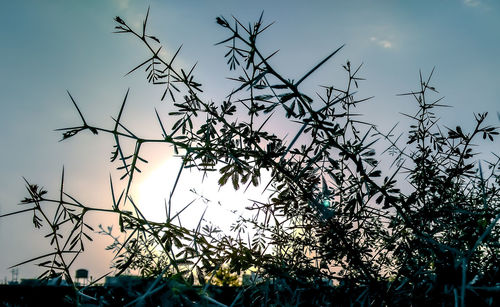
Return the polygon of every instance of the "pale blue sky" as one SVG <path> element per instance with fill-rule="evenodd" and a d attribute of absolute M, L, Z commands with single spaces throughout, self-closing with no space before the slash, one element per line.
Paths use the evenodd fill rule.
<path fill-rule="evenodd" d="M 343 51 L 320 70 L 309 83 L 314 93 L 317 84 L 342 83 L 340 65 L 348 59 L 354 64 L 365 63 L 361 74 L 368 80 L 361 84 L 360 95 L 376 97 L 362 109 L 367 119 L 385 128 L 405 118 L 397 112 L 412 112 L 414 106 L 410 100 L 395 95 L 417 87 L 419 68 L 426 74 L 436 67 L 434 84 L 451 108 L 442 111 L 443 122 L 451 126 L 472 123 L 472 113 L 490 111 L 490 123 L 498 123 L 495 112 L 500 111 L 500 2 L 493 0 L 440 0 L 418 1 L 375 0 L 345 1 L 240 1 L 218 0 L 193 1 L 45 0 L 2 1 L 0 13 L 0 181 L 0 213 L 16 210 L 15 204 L 25 196 L 22 175 L 56 193 L 61 169 L 65 165 L 68 190 L 83 201 L 105 205 L 109 204 L 108 175 L 112 168 L 108 161 L 112 143 L 110 137 L 83 135 L 59 144 L 60 135 L 54 129 L 78 123 L 78 117 L 69 103 L 66 90 L 71 92 L 91 122 L 108 125 L 128 87 L 132 88 L 125 120 L 144 133 L 156 133 L 154 122 L 153 107 L 166 108 L 159 100 L 161 89 L 147 86 L 141 74 L 123 77 L 127 71 L 146 57 L 145 51 L 137 42 L 125 36 L 113 34 L 114 16 L 118 15 L 132 24 L 141 24 L 148 6 L 151 6 L 149 30 L 162 41 L 170 53 L 184 43 L 180 60 L 188 66 L 197 62 L 198 79 L 204 84 L 205 97 L 216 100 L 233 86 L 224 79 L 228 74 L 223 56 L 225 48 L 213 44 L 227 36 L 224 30 L 215 23 L 215 17 L 233 15 L 246 22 L 256 20 L 263 9 L 265 21 L 277 21 L 260 40 L 265 51 L 281 50 L 273 62 L 288 78 L 297 78 L 330 52 L 345 43 Z M 43 234 L 34 234 L 29 215 L 0 220 L 0 279 L 9 274 L 8 266 L 48 250 L 47 242 L 38 240 Z M 105 243 L 97 243 L 85 260 L 95 275 L 109 265 L 99 260 Z M 21 276 L 31 276 L 37 271 L 28 265 L 20 268 Z M 486 151 L 500 150 L 489 146 Z"/>

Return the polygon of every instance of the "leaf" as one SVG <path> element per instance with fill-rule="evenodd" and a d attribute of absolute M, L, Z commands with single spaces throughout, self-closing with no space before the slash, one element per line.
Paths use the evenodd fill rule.
<path fill-rule="evenodd" d="M 230 27 L 229 26 L 228 22 L 223 18 L 225 17 L 216 17 L 216 20 L 217 24 L 221 25 L 222 26 L 228 28 L 226 27 Z"/>
<path fill-rule="evenodd" d="M 89 241 L 93 241 L 93 240 L 90 236 L 83 232 L 82 233 Z"/>
<path fill-rule="evenodd" d="M 116 16 L 114 20 L 120 24 L 125 25 L 125 22 L 118 16 Z"/>
<path fill-rule="evenodd" d="M 154 36 L 146 36 L 153 40 L 157 42 L 158 43 L 160 43 L 160 40 Z"/>
<path fill-rule="evenodd" d="M 280 102 L 283 103 L 284 103 L 291 99 L 295 97 L 295 94 L 291 92 L 291 93 L 282 94 L 280 98 Z"/>
<path fill-rule="evenodd" d="M 231 176 L 233 187 L 236 190 L 238 190 L 240 186 L 239 185 L 239 176 L 238 172 L 233 172 L 232 176 Z"/>

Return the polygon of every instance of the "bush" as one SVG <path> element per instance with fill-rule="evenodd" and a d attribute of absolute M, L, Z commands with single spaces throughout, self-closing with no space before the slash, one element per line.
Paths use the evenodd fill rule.
<path fill-rule="evenodd" d="M 116 214 L 125 239 L 121 240 L 112 233 L 112 227 L 100 227 L 99 232 L 115 239 L 110 247 L 116 254 L 114 265 L 117 276 L 131 269 L 154 281 L 148 288 L 130 299 L 137 302 L 167 291 L 185 297 L 200 296 L 181 303 L 219 304 L 210 294 L 214 276 L 246 273 L 251 269 L 260 277 L 251 284 L 240 287 L 233 304 L 298 305 L 305 302 L 323 305 L 417 305 L 427 303 L 462 306 L 474 302 L 489 305 L 498 303 L 500 190 L 499 156 L 492 162 L 475 163 L 473 145 L 480 137 L 493 142 L 499 129 L 485 124 L 486 114 L 474 114 L 475 128 L 466 132 L 459 126 L 453 129 L 440 126 L 435 111 L 442 105 L 431 97 L 438 91 L 431 85 L 432 72 L 425 78 L 421 74 L 418 89 L 404 95 L 416 100 L 416 113 L 408 116 L 412 123 L 407 133 L 394 137 L 395 127 L 385 134 L 373 124 L 360 120 L 353 109 L 369 98 L 357 98 L 354 91 L 363 79 L 359 76 L 360 68 L 347 61 L 342 67 L 346 75 L 346 87 L 322 86 L 323 93 L 314 96 L 303 84 L 318 68 L 342 50 L 342 45 L 297 80 L 287 79 L 269 61 L 276 53 L 264 54 L 256 43 L 259 35 L 268 28 L 261 16 L 257 22 L 246 26 L 238 20 L 219 17 L 215 20 L 229 35 L 219 44 L 229 44 L 226 56 L 236 87 L 223 102 L 216 103 L 199 98 L 203 86 L 194 77 L 194 68 L 179 68 L 175 59 L 181 48 L 170 58 L 160 57 L 160 40 L 146 31 L 148 13 L 141 31 L 133 30 L 121 17 L 116 17 L 116 32 L 134 36 L 151 52 L 150 58 L 134 67 L 129 73 L 145 68 L 148 82 L 164 88 L 162 99 L 173 107 L 168 115 L 175 123 L 169 128 L 157 112 L 162 138 L 143 138 L 130 131 L 121 120 L 126 105 L 128 91 L 111 128 L 88 125 L 74 98 L 70 98 L 82 121 L 80 126 L 61 129 L 64 141 L 85 130 L 114 136 L 114 147 L 111 159 L 127 183 L 123 191 L 116 193 L 111 179 L 112 203 L 109 209 L 88 207 L 64 192 L 64 171 L 59 198 L 47 198 L 45 190 L 27 181 L 28 197 L 22 201 L 28 208 L 17 212 L 32 211 L 35 227 L 49 227 L 49 240 L 55 251 L 21 263 L 45 260 L 37 265 L 48 268 L 42 279 L 63 276 L 72 284 L 69 269 L 75 258 L 83 251 L 93 229 L 86 221 L 87 212 L 98 211 Z M 183 160 L 177 179 L 186 168 L 196 168 L 208 176 L 218 176 L 220 185 L 231 184 L 235 190 L 251 185 L 267 185 L 273 193 L 266 203 L 254 202 L 248 209 L 256 213 L 254 218 L 240 218 L 229 235 L 201 221 L 194 231 L 183 227 L 170 210 L 164 223 L 145 219 L 129 194 L 135 175 L 146 162 L 142 154 L 143 144 L 169 143 Z M 269 125 L 273 120 L 298 131 L 290 140 L 283 140 Z M 271 172 L 270 182 L 263 182 L 263 171 Z M 385 148 L 376 153 L 376 142 L 385 142 Z M 52 217 L 47 214 L 46 204 L 55 206 Z M 247 228 L 253 228 L 252 238 L 243 236 Z M 173 281 L 180 286 L 172 288 Z"/>

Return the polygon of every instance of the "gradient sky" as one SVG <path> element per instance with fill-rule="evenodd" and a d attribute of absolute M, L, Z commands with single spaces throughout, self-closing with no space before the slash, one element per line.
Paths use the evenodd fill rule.
<path fill-rule="evenodd" d="M 342 84 L 340 65 L 348 59 L 354 64 L 364 63 L 361 75 L 368 80 L 361 83 L 360 95 L 376 97 L 361 110 L 367 119 L 386 129 L 405 118 L 398 112 L 412 112 L 415 106 L 410 99 L 395 96 L 418 87 L 418 69 L 425 74 L 436 68 L 433 84 L 445 98 L 444 102 L 454 107 L 440 112 L 444 124 L 471 126 L 474 112 L 490 112 L 490 123 L 499 124 L 495 114 L 500 110 L 500 2 L 495 0 L 440 0 L 418 1 L 389 0 L 311 1 L 263 1 L 197 0 L 184 1 L 82 0 L 21 0 L 2 2 L 0 16 L 0 213 L 6 213 L 17 209 L 16 205 L 25 195 L 22 177 L 44 186 L 56 196 L 62 167 L 66 169 L 66 184 L 68 191 L 84 202 L 109 207 L 108 174 L 114 170 L 109 160 L 112 143 L 111 137 L 83 134 L 64 142 L 58 142 L 60 135 L 54 129 L 77 124 L 79 120 L 65 92 L 70 91 L 91 123 L 111 126 L 110 116 L 115 115 L 127 88 L 131 88 L 129 103 L 124 119 L 131 128 L 155 136 L 159 135 L 153 109 L 165 110 L 165 105 L 159 101 L 161 89 L 148 86 L 141 73 L 124 77 L 126 72 L 146 58 L 147 54 L 139 43 L 127 36 L 112 34 L 115 16 L 120 16 L 132 25 L 140 26 L 149 5 L 151 9 L 149 30 L 165 44 L 167 52 L 173 52 L 183 43 L 180 62 L 188 66 L 198 62 L 197 71 L 198 80 L 204 84 L 205 98 L 220 99 L 233 85 L 224 78 L 229 75 L 223 56 L 225 48 L 213 44 L 227 37 L 225 31 L 215 23 L 215 17 L 234 15 L 244 22 L 255 21 L 263 9 L 265 21 L 277 21 L 261 38 L 261 46 L 268 51 L 281 50 L 272 63 L 291 79 L 299 77 L 330 52 L 345 43 L 343 51 L 315 74 L 309 84 L 313 93 L 319 84 Z M 30 214 L 0 220 L 0 278 L 10 277 L 8 266 L 50 250 L 42 232 L 34 232 Z M 102 255 L 107 240 L 99 240 L 80 262 L 95 276 L 106 271 L 110 255 Z M 30 277 L 40 271 L 29 265 L 20 268 L 20 277 Z M 499 148 L 485 145 L 484 150 L 500 152 Z M 151 153 L 161 163 L 161 151 Z M 100 221 L 97 216 L 93 222 L 95 227 Z"/>

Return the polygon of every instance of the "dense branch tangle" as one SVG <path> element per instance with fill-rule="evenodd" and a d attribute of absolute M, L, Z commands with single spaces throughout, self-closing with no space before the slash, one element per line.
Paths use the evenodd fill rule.
<path fill-rule="evenodd" d="M 481 252 L 490 261 L 498 247 L 485 238 L 498 238 L 495 228 L 499 215 L 498 163 L 489 164 L 493 171 L 487 179 L 475 175 L 472 164 L 467 162 L 473 155 L 470 147 L 475 136 L 492 139 L 498 134 L 495 127 L 482 125 L 486 115 L 476 115 L 477 126 L 470 135 L 460 129 L 448 129 L 448 136 L 440 130 L 432 110 L 440 100 L 428 103 L 425 92 L 436 90 L 420 76 L 420 90 L 408 94 L 414 96 L 419 106 L 417 114 L 409 117 L 415 122 L 404 148 L 399 145 L 399 137 L 394 139 L 391 133 L 383 134 L 372 124 L 358 120 L 352 108 L 370 98 L 356 99 L 354 90 L 362 79 L 358 75 L 361 65 L 355 68 L 348 61 L 342 66 L 347 75 L 345 89 L 322 85 L 323 93 L 314 98 L 304 90 L 304 82 L 344 47 L 339 47 L 296 81 L 284 77 L 270 62 L 277 52 L 265 56 L 257 44 L 258 36 L 269 27 L 262 24 L 262 14 L 256 23 L 246 26 L 234 17 L 232 23 L 220 16 L 216 20 L 231 36 L 217 44 L 229 44 L 226 56 L 230 70 L 241 69 L 241 75 L 230 79 L 237 82 L 236 88 L 219 104 L 202 99 L 202 86 L 194 77 L 194 67 L 185 70 L 175 66 L 180 47 L 169 60 L 164 57 L 158 38 L 146 33 L 149 9 L 141 31 L 135 31 L 119 17 L 115 17 L 117 33 L 131 34 L 139 39 L 151 55 L 127 74 L 145 68 L 148 82 L 166 87 L 161 98 L 174 106 L 169 116 L 177 118 L 169 129 L 156 111 L 162 138 L 143 138 L 130 131 L 121 121 L 128 95 L 128 90 L 112 129 L 88 125 L 74 98 L 69 96 L 82 121 L 80 126 L 61 129 L 65 140 L 88 128 L 94 135 L 100 132 L 113 135 L 115 143 L 111 161 L 117 161 L 127 185 L 117 200 L 113 191 L 113 207 L 108 211 L 119 215 L 120 229 L 128 231 L 126 241 L 115 245 L 121 271 L 142 261 L 139 254 L 155 257 L 149 246 L 159 244 L 167 257 L 158 261 L 158 269 L 147 273 L 161 276 L 171 267 L 181 276 L 197 267 L 199 277 L 218 270 L 227 261 L 234 272 L 253 267 L 272 278 L 287 278 L 307 283 L 325 278 L 366 286 L 365 297 L 375 293 L 383 303 L 394 291 L 406 291 L 437 274 L 440 256 L 452 252 L 452 261 L 462 261 L 464 270 L 480 267 Z M 259 231 L 247 244 L 239 232 L 236 237 L 218 235 L 218 231 L 199 225 L 194 232 L 174 225 L 170 216 L 165 223 L 154 223 L 146 220 L 128 195 L 139 164 L 148 162 L 140 155 L 145 143 L 164 143 L 172 145 L 176 154 L 183 155 L 183 167 L 193 167 L 207 174 L 220 173 L 219 184 L 231 183 L 235 190 L 242 185 L 265 185 L 273 190 L 273 195 L 267 203 L 255 202 L 247 208 L 256 212 L 251 220 L 240 219 L 237 223 L 247 223 Z M 388 140 L 390 153 L 397 154 L 395 171 L 381 180 L 382 171 L 372 146 L 380 139 Z M 275 134 L 269 126 L 274 120 L 298 129 L 288 142 Z M 403 170 L 408 172 L 407 180 L 415 189 L 406 195 L 400 191 L 396 177 Z M 459 226 L 472 216 L 465 244 L 459 245 L 464 235 Z M 270 182 L 262 182 L 262 170 L 271 170 Z M 135 148 L 128 154 L 122 144 L 131 140 Z M 397 287 L 385 283 L 390 277 L 396 281 Z M 127 202 L 135 212 L 124 211 Z M 140 239 L 146 250 L 137 249 Z M 481 201 L 486 204 L 480 210 L 476 204 Z M 482 223 L 478 230 L 472 229 L 475 223 Z M 484 193 L 473 193 L 479 186 Z M 464 280 L 460 290 L 465 292 L 466 285 Z M 111 236 L 111 231 L 101 230 Z M 477 252 L 479 244 L 484 249 Z"/>
<path fill-rule="evenodd" d="M 218 44 L 232 42 L 226 55 L 231 70 L 236 69 L 243 61 L 246 65 L 242 68 L 243 76 L 232 79 L 240 83 L 219 106 L 200 99 L 201 84 L 193 80 L 194 65 L 188 72 L 174 68 L 173 63 L 179 53 L 180 47 L 169 61 L 160 56 L 161 47 L 152 46 L 160 40 L 146 34 L 146 20 L 140 35 L 117 16 L 119 32 L 131 33 L 142 41 L 152 54 L 150 58 L 132 69 L 130 73 L 145 65 L 150 83 L 165 85 L 164 99 L 170 98 L 177 110 L 168 114 L 179 117 L 168 134 L 157 112 L 164 138 L 151 140 L 139 138 L 119 123 L 125 100 L 113 131 L 91 127 L 95 130 L 115 134 L 117 151 L 123 164 L 130 187 L 139 157 L 140 145 L 149 142 L 163 142 L 172 144 L 176 150 L 183 149 L 186 166 L 212 172 L 222 163 L 220 184 L 225 184 L 230 179 L 235 189 L 248 182 L 258 185 L 262 169 L 271 169 L 273 177 L 270 183 L 275 187 L 277 197 L 269 204 L 254 204 L 254 209 L 265 211 L 267 221 L 274 217 L 274 226 L 287 222 L 293 234 L 298 235 L 293 229 L 302 229 L 298 236 L 302 238 L 312 235 L 319 240 L 313 245 L 309 239 L 301 248 L 327 254 L 334 264 L 345 262 L 344 268 L 352 271 L 361 270 L 363 278 L 373 281 L 382 268 L 370 269 L 374 255 L 381 256 L 383 242 L 370 240 L 383 230 L 381 226 L 386 214 L 372 199 L 378 194 L 377 203 L 385 199 L 385 208 L 393 208 L 405 222 L 417 235 L 426 236 L 417 226 L 410 214 L 400 204 L 409 200 L 395 187 L 394 174 L 380 185 L 373 180 L 381 175 L 372 147 L 375 140 L 369 138 L 370 127 L 362 133 L 357 126 L 364 123 L 354 119 L 350 108 L 367 99 L 355 100 L 351 88 L 361 80 L 357 75 L 360 68 L 352 69 L 349 61 L 343 67 L 349 76 L 345 91 L 329 85 L 325 87 L 325 95 L 318 98 L 325 105 L 314 111 L 312 99 L 298 88 L 311 74 L 341 50 L 342 46 L 333 52 L 296 82 L 286 79 L 270 64 L 270 60 L 276 53 L 264 57 L 256 44 L 258 35 L 270 26 L 262 26 L 262 15 L 256 24 L 245 26 L 234 18 L 234 27 L 223 17 L 216 18 L 219 24 L 230 31 L 231 36 Z M 266 129 L 266 124 L 282 113 L 291 121 L 302 126 L 288 145 L 284 144 L 280 138 Z M 125 158 L 118 140 L 120 136 L 136 139 L 136 151 Z M 247 111 L 248 121 L 229 120 L 236 115 L 240 115 L 238 103 Z M 204 123 L 197 128 L 193 122 L 200 114 L 206 116 Z M 183 93 L 179 86 L 183 86 L 186 93 L 179 103 L 174 92 Z M 428 79 L 421 87 L 422 100 L 429 85 Z M 423 100 L 421 117 L 426 114 L 427 106 Z M 119 133 L 117 127 L 123 128 L 127 133 Z M 267 230 L 276 229 L 269 223 Z M 341 251 L 336 256 L 331 249 Z M 264 116 L 265 120 L 258 121 L 258 116 Z M 131 158 L 132 162 L 127 165 L 126 160 Z M 380 248 L 373 251 L 368 246 Z"/>
<path fill-rule="evenodd" d="M 289 81 L 280 75 L 269 63 L 270 56 L 264 57 L 256 45 L 257 36 L 268 27 L 262 27 L 262 17 L 252 26 L 244 27 L 237 19 L 233 28 L 224 18 L 218 18 L 216 22 L 231 31 L 232 36 L 220 43 L 232 41 L 229 56 L 230 69 L 235 69 L 241 61 L 245 61 L 244 76 L 235 79 L 242 84 L 228 96 L 228 100 L 223 102 L 219 109 L 212 103 L 203 102 L 196 93 L 201 90 L 198 83 L 193 87 L 192 68 L 187 75 L 181 68 L 179 73 L 171 66 L 175 57 L 170 61 L 162 60 L 158 54 L 161 47 L 155 50 L 148 42 L 145 33 L 140 35 L 131 30 L 121 19 L 116 19 L 124 27 L 142 40 L 152 52 L 152 58 L 135 67 L 132 71 L 150 62 L 147 70 L 153 69 L 153 65 L 164 64 L 161 72 L 168 71 L 174 81 L 156 82 L 166 76 L 159 73 L 153 83 L 165 84 L 170 96 L 178 110 L 169 114 L 181 117 L 172 128 L 171 138 L 183 140 L 185 144 L 196 144 L 196 148 L 190 148 L 185 157 L 191 164 L 204 170 L 210 170 L 219 163 L 226 164 L 221 169 L 220 183 L 225 184 L 230 177 L 235 188 L 251 179 L 252 184 L 258 184 L 261 168 L 272 168 L 274 183 L 284 182 L 280 196 L 290 193 L 285 200 L 273 203 L 272 209 L 266 213 L 278 216 L 281 211 L 287 220 L 295 219 L 293 227 L 300 227 L 299 220 L 306 224 L 313 222 L 341 236 L 342 248 L 347 249 L 369 279 L 376 279 L 366 263 L 370 258 L 363 260 L 359 257 L 357 244 L 368 244 L 362 238 L 352 241 L 341 229 L 346 221 L 341 219 L 342 223 L 330 225 L 331 211 L 338 210 L 337 217 L 347 216 L 348 220 L 358 220 L 373 195 L 371 185 L 376 186 L 374 182 L 361 179 L 370 176 L 377 176 L 377 172 L 366 174 L 363 160 L 376 167 L 375 160 L 371 159 L 372 150 L 363 144 L 367 134 L 361 138 L 354 127 L 350 107 L 364 100 L 355 101 L 351 92 L 351 84 L 361 80 L 357 75 L 359 68 L 352 70 L 349 62 L 343 67 L 348 73 L 348 83 L 346 91 L 326 86 L 326 97 L 320 97 L 324 104 L 318 111 L 313 111 L 311 98 L 299 91 L 299 85 L 309 76 L 342 48 L 337 49 L 296 82 Z M 287 118 L 300 121 L 302 127 L 286 149 L 277 136 L 264 129 L 269 120 L 281 111 L 274 109 L 281 106 Z M 324 182 L 324 196 L 337 194 L 341 196 L 336 206 L 344 202 L 350 205 L 350 214 L 342 214 L 347 208 L 335 208 L 325 209 L 323 202 L 318 200 L 318 181 Z M 249 122 L 229 122 L 228 118 L 236 112 L 237 108 L 232 99 L 241 104 L 248 110 Z M 174 82 L 183 83 L 188 93 L 182 103 L 176 103 L 171 87 Z M 204 112 L 208 118 L 198 131 L 194 131 L 191 119 Z M 308 146 L 295 147 L 295 142 L 305 133 L 311 133 L 305 138 L 310 142 Z M 354 189 L 361 191 L 363 187 L 367 188 L 363 194 L 357 193 L 356 198 L 342 199 L 344 194 L 352 195 Z M 346 140 L 346 129 L 352 127 L 355 143 Z M 294 210 L 294 204 L 306 207 L 307 216 Z M 335 188 L 341 191 L 332 191 L 332 182 L 326 183 L 325 176 L 336 180 Z M 256 128 L 256 118 L 264 114 L 267 118 Z M 342 156 L 339 163 L 331 158 L 335 150 Z M 233 98 L 246 89 L 250 97 Z M 247 39 L 239 34 L 239 26 L 248 35 Z M 269 94 L 256 94 L 264 90 L 270 90 Z M 359 228 L 365 223 L 360 223 L 354 227 L 350 224 L 354 229 Z M 339 123 L 342 117 L 345 121 L 342 128 Z M 341 108 L 341 112 L 334 111 L 337 105 Z M 351 179 L 343 180 L 346 172 Z M 273 78 L 278 84 L 270 84 Z M 240 42 L 244 48 L 237 47 Z"/>
<path fill-rule="evenodd" d="M 280 188 L 276 191 L 280 196 L 270 205 L 258 208 L 273 216 L 277 224 L 279 215 L 283 216 L 281 223 L 293 221 L 291 228 L 304 228 L 300 224 L 310 224 L 306 229 L 324 229 L 324 233 L 314 235 L 327 237 L 332 230 L 340 239 L 341 245 L 361 268 L 366 278 L 377 279 L 368 264 L 372 257 L 360 256 L 358 245 L 365 245 L 369 242 L 361 236 L 373 222 L 358 222 L 374 217 L 365 210 L 379 210 L 367 206 L 378 186 L 373 181 L 364 179 L 380 174 L 375 170 L 376 161 L 369 156 L 374 155 L 369 147 L 363 144 L 368 133 L 361 137 L 355 127 L 350 108 L 363 100 L 355 101 L 350 87 L 362 79 L 357 76 L 359 68 L 352 70 L 349 61 L 344 67 L 348 74 L 347 90 L 340 90 L 331 86 L 325 87 L 326 96 L 319 96 L 324 105 L 316 112 L 312 107 L 313 99 L 299 91 L 299 85 L 309 76 L 342 48 L 337 49 L 296 82 L 285 79 L 270 65 L 269 60 L 275 53 L 266 57 L 262 55 L 256 44 L 257 36 L 268 27 L 262 27 L 262 15 L 258 22 L 246 28 L 236 18 L 234 28 L 223 18 L 216 19 L 219 24 L 231 31 L 232 37 L 222 42 L 233 41 L 228 55 L 231 69 L 235 69 L 241 61 L 245 61 L 244 75 L 235 80 L 241 83 L 219 107 L 200 99 L 201 84 L 194 81 L 193 68 L 187 73 L 182 69 L 175 69 L 173 65 L 180 48 L 175 53 L 171 60 L 165 60 L 160 55 L 161 47 L 154 47 L 152 41 L 159 42 L 155 37 L 146 34 L 147 16 L 141 34 L 134 31 L 120 18 L 116 17 L 118 33 L 130 33 L 139 38 L 152 53 L 151 57 L 134 68 L 129 73 L 145 65 L 149 82 L 166 86 L 162 99 L 170 98 L 177 110 L 168 114 L 179 117 L 168 134 L 157 112 L 163 135 L 163 139 L 146 139 L 138 137 L 120 122 L 127 96 L 124 100 L 113 130 L 89 126 L 73 100 L 83 122 L 81 127 L 66 128 L 64 138 L 70 137 L 87 128 L 95 133 L 102 132 L 113 134 L 116 142 L 113 160 L 119 158 L 122 164 L 118 169 L 124 169 L 128 181 L 125 197 L 126 201 L 138 162 L 146 162 L 140 155 L 141 144 L 161 142 L 172 144 L 176 151 L 183 150 L 186 167 L 196 167 L 204 171 L 212 171 L 222 162 L 220 184 L 225 184 L 230 177 L 235 189 L 248 182 L 258 185 L 262 169 L 271 169 L 273 173 L 272 184 Z M 286 148 L 279 136 L 265 130 L 267 122 L 284 111 L 289 121 L 297 121 L 303 126 Z M 228 121 L 238 110 L 236 102 L 242 104 L 248 112 L 249 122 Z M 130 155 L 124 154 L 119 140 L 124 137 L 136 141 L 135 151 Z M 207 116 L 205 122 L 196 130 L 192 120 L 200 114 Z M 175 92 L 182 93 L 179 85 L 183 86 L 186 93 L 181 102 L 177 101 Z M 337 201 L 331 201 L 331 208 L 323 208 L 330 195 L 337 195 Z M 249 97 L 234 98 L 244 90 L 249 90 Z M 348 239 L 352 228 L 360 237 L 356 239 Z M 307 139 L 308 145 L 294 146 L 300 139 Z M 371 164 L 373 173 L 366 173 L 364 163 Z M 346 140 L 349 126 L 355 141 Z M 311 249 L 317 252 L 323 249 L 319 243 Z M 263 115 L 267 118 L 258 124 L 258 115 Z M 240 26 L 249 37 L 239 35 Z M 323 183 L 322 191 L 317 190 L 319 182 Z M 307 208 L 304 212 L 298 211 L 299 206 Z M 259 94 L 265 90 L 270 90 L 269 94 Z M 336 150 L 338 160 L 332 158 Z M 237 47 L 241 42 L 245 47 Z M 338 106 L 341 112 L 334 110 Z"/>

